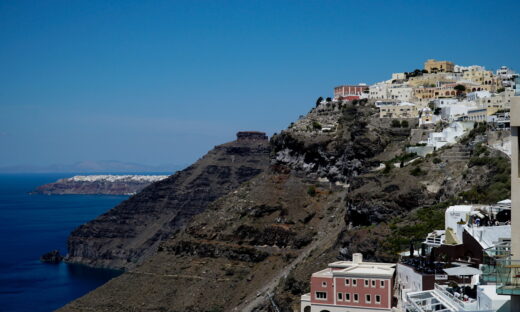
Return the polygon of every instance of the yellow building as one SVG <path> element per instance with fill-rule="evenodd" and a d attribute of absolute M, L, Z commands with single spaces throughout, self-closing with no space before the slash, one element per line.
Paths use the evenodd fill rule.
<path fill-rule="evenodd" d="M 457 96 L 457 92 L 454 88 L 454 84 L 449 86 L 437 87 L 419 87 L 414 89 L 414 95 L 417 99 L 421 100 L 443 98 L 452 98 Z"/>
<path fill-rule="evenodd" d="M 484 70 L 470 70 L 463 73 L 463 79 L 471 81 L 481 86 L 482 89 L 492 92 L 496 92 L 500 88 L 502 87 L 502 80 L 497 77 L 490 71 Z"/>
<path fill-rule="evenodd" d="M 454 70 L 454 63 L 447 61 L 439 61 L 432 59 L 430 59 L 426 61 L 424 65 L 424 69 L 428 71 L 429 73 L 436 72 L 453 72 Z"/>

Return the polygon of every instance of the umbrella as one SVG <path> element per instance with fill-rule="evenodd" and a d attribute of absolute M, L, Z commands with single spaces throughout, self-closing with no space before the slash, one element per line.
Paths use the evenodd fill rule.
<path fill-rule="evenodd" d="M 476 268 L 471 267 L 467 266 L 458 266 L 460 267 L 456 267 L 448 268 L 444 269 L 444 272 L 449 275 L 466 276 L 470 276 L 482 274 L 482 271 Z"/>

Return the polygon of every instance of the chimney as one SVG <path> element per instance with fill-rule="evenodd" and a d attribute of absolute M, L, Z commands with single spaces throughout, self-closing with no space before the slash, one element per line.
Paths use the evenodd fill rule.
<path fill-rule="evenodd" d="M 363 255 L 360 253 L 354 253 L 352 256 L 352 262 L 355 264 L 359 264 L 363 262 Z"/>

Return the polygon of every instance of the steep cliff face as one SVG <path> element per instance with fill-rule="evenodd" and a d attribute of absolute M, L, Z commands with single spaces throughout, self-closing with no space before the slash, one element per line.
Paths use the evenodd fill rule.
<path fill-rule="evenodd" d="M 147 257 L 155 253 L 159 243 L 169 237 L 193 216 L 205 210 L 209 204 L 265 170 L 268 166 L 270 149 L 267 139 L 247 138 L 217 146 L 194 164 L 164 180 L 154 183 L 106 213 L 74 230 L 68 239 L 68 255 L 65 261 L 101 267 L 118 268 L 131 268 Z"/>

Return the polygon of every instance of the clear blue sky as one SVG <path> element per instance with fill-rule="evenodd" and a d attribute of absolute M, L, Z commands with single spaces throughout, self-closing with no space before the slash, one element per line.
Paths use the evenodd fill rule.
<path fill-rule="evenodd" d="M 301 114 L 308 112 L 318 96 L 330 96 L 335 85 L 362 82 L 371 83 L 389 78 L 390 73 L 419 69 L 426 58 L 447 59 L 462 65 L 481 64 L 492 70 L 503 64 L 520 71 L 520 1 L 162 1 L 12 1 L 2 0 L 0 4 L 0 165 L 70 163 L 83 160 L 116 160 L 150 164 L 191 163 L 215 145 L 232 140 L 237 130 L 262 130 L 271 134 L 284 128 Z"/>

